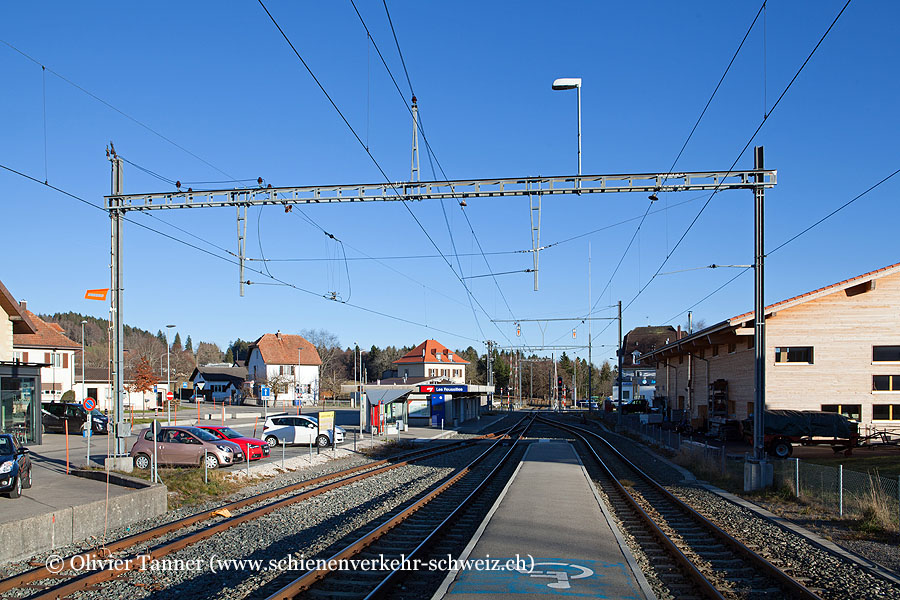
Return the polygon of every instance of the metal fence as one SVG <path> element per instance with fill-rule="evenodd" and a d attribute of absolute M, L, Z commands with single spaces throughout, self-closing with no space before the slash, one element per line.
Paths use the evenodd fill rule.
<path fill-rule="evenodd" d="M 816 504 L 836 515 L 880 520 L 883 524 L 896 527 L 900 522 L 900 477 L 894 479 L 880 476 L 876 473 L 864 473 L 844 469 L 842 465 L 835 467 L 810 463 L 797 459 L 774 462 L 774 477 L 776 487 L 788 489 L 797 497 Z"/>

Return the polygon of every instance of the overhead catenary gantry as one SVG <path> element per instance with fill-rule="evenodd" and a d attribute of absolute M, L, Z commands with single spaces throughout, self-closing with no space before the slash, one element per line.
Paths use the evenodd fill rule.
<path fill-rule="evenodd" d="M 545 176 L 437 181 L 280 187 L 264 186 L 261 178 L 257 187 L 209 190 L 180 189 L 169 192 L 124 194 L 123 163 L 113 150 L 108 153 L 112 166 L 112 193 L 104 198 L 111 220 L 111 272 L 113 332 L 112 370 L 114 390 L 115 453 L 125 455 L 124 396 L 122 229 L 126 212 L 199 208 L 236 207 L 238 211 L 238 254 L 241 285 L 243 280 L 246 216 L 246 209 L 251 206 L 280 205 L 312 204 L 393 201 L 412 201 L 454 199 L 464 207 L 467 199 L 557 195 L 580 195 L 631 192 L 639 193 L 721 191 L 738 189 L 753 190 L 757 195 L 776 184 L 777 171 L 759 168 L 750 170 L 560 176 Z M 540 249 L 535 238 L 532 251 L 536 254 Z"/>

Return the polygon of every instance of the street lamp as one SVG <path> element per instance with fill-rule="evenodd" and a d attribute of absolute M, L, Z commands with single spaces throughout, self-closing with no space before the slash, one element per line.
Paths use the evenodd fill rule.
<path fill-rule="evenodd" d="M 577 118 L 578 124 L 577 133 L 578 155 L 578 167 L 577 174 L 580 176 L 582 172 L 581 163 L 581 94 L 582 78 L 559 78 L 554 81 L 552 85 L 552 90 L 563 90 L 576 89 L 577 93 Z"/>
<path fill-rule="evenodd" d="M 171 417 L 170 412 L 171 408 L 170 403 L 168 400 L 168 396 L 170 385 L 170 378 L 171 374 L 170 363 L 170 347 L 168 337 L 169 329 L 174 328 L 175 324 L 166 325 L 166 346 L 167 352 L 166 356 L 167 362 L 167 378 L 166 395 L 167 417 L 167 424 L 171 426 Z"/>
<path fill-rule="evenodd" d="M 87 322 L 86 320 L 81 320 L 81 334 L 82 332 L 81 340 L 82 352 L 81 357 L 82 391 L 82 400 L 84 400 L 86 396 L 85 373 L 85 329 L 84 327 Z"/>

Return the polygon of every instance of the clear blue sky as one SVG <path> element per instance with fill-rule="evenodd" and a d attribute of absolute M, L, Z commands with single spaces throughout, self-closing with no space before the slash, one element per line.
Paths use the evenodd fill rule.
<path fill-rule="evenodd" d="M 273 186 L 381 182 L 380 173 L 255 1 L 219 3 L 6 3 L 0 11 L 0 38 L 216 167 L 212 168 L 62 80 L 1 43 L 0 65 L 5 91 L 0 97 L 0 163 L 45 179 L 44 104 L 46 102 L 46 176 L 50 183 L 98 204 L 109 190 L 109 165 L 103 151 L 109 140 L 128 159 L 173 180 L 206 181 L 263 176 Z M 550 91 L 553 78 L 583 77 L 583 169 L 586 174 L 667 171 L 761 3 L 427 2 L 392 1 L 388 3 L 430 143 L 450 179 L 569 174 L 575 169 L 575 93 Z M 322 294 L 335 290 L 352 302 L 447 331 L 453 335 L 385 318 L 282 287 L 253 285 L 239 298 L 236 267 L 128 223 L 125 242 L 125 322 L 154 331 L 174 322 L 183 335 L 225 344 L 233 338 L 253 339 L 265 332 L 321 328 L 337 333 L 342 344 L 413 344 L 432 336 L 452 347 L 481 346 L 477 340 L 541 343 L 538 325 L 524 322 L 520 339 L 511 323 L 495 328 L 476 306 L 480 331 L 462 285 L 441 258 L 387 260 L 400 274 L 374 261 L 349 261 L 349 283 L 343 261 L 271 262 L 271 274 Z M 754 141 L 765 146 L 767 167 L 778 169 L 778 186 L 767 193 L 767 247 L 772 248 L 898 168 L 898 3 L 854 1 L 847 9 Z M 35 312 L 79 311 L 105 317 L 107 306 L 82 299 L 85 289 L 109 285 L 109 220 L 102 212 L 2 170 L 5 260 L 0 279 Z M 409 179 L 411 127 L 409 114 L 348 1 L 306 3 L 269 0 L 268 7 L 392 180 Z M 751 33 L 675 170 L 726 170 L 845 2 L 825 0 L 812 3 L 772 2 Z M 900 175 L 768 259 L 766 296 L 770 302 L 899 261 L 896 245 Z M 469 288 L 492 319 L 575 316 L 588 308 L 587 255 L 592 244 L 594 301 L 607 283 L 637 225 L 634 220 L 542 252 L 539 293 L 533 292 L 530 273 L 498 276 L 509 309 L 491 278 L 472 279 Z M 435 249 L 399 203 L 305 207 L 305 214 L 345 243 L 347 257 L 433 255 Z M 662 271 L 752 262 L 752 195 L 741 190 L 716 196 Z M 646 222 L 598 305 L 630 300 L 652 275 L 705 201 L 698 194 L 663 194 Z M 272 207 L 250 210 L 247 247 L 249 256 L 275 258 L 342 257 L 339 246 L 295 213 Z M 649 201 L 643 193 L 544 199 L 542 242 L 547 244 L 642 215 Z M 685 322 L 683 311 L 736 274 L 734 269 L 691 271 L 658 277 L 625 313 L 625 327 Z M 465 210 L 486 253 L 530 248 L 528 200 L 471 200 Z M 483 274 L 488 270 L 457 204 L 430 202 L 410 207 L 455 267 L 448 222 L 464 276 Z M 153 214 L 205 241 L 138 213 L 134 219 L 222 254 L 206 241 L 236 251 L 235 214 L 223 208 Z M 752 275 L 748 273 L 694 309 L 695 317 L 709 324 L 752 308 Z M 408 86 L 381 2 L 357 0 L 360 10 L 408 101 Z M 125 192 L 166 191 L 173 187 L 126 164 Z M 528 254 L 488 255 L 494 272 L 531 268 Z M 572 323 L 549 323 L 545 342 L 569 343 Z M 615 327 L 609 327 L 594 343 L 615 344 Z M 432 178 L 426 152 L 422 150 L 422 179 Z M 612 348 L 598 348 L 594 360 L 613 356 Z M 737 167 L 752 167 L 749 151 Z"/>

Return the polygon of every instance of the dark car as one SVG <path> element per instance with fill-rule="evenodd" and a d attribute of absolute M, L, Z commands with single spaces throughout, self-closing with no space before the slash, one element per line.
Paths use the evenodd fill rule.
<path fill-rule="evenodd" d="M 6 492 L 10 498 L 19 498 L 23 489 L 32 488 L 32 464 L 28 454 L 29 450 L 19 444 L 15 437 L 9 434 L 0 434 L 0 492 Z"/>
<path fill-rule="evenodd" d="M 65 423 L 68 422 L 68 433 L 73 434 L 80 434 L 85 423 L 88 419 L 88 413 L 81 404 L 73 403 L 62 403 L 52 402 L 42 404 L 42 424 L 45 432 L 65 432 Z M 108 432 L 109 422 L 108 417 L 95 408 L 90 413 L 92 433 L 102 434 Z"/>

